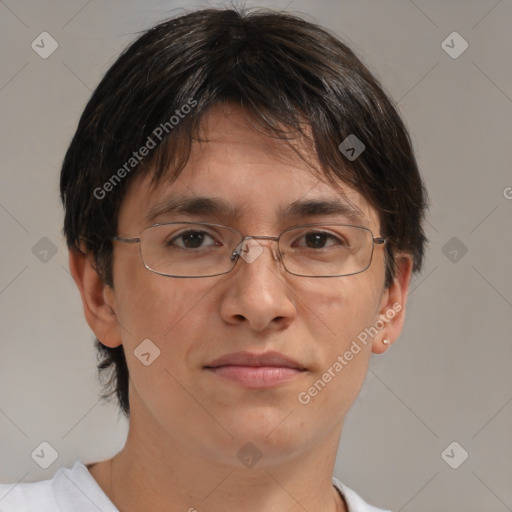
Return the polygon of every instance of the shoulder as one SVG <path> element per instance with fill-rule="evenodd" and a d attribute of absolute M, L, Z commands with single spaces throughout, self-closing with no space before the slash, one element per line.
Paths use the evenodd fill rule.
<path fill-rule="evenodd" d="M 45 512 L 59 509 L 52 490 L 52 480 L 46 480 L 32 483 L 18 483 L 0 484 L 0 512 Z"/>
<path fill-rule="evenodd" d="M 64 512 L 84 512 L 93 509 L 108 512 L 113 512 L 117 510 L 94 480 L 88 470 L 81 462 L 77 460 L 72 469 L 63 467 L 59 469 L 51 480 L 27 483 L 0 484 L 0 512 L 53 512 L 57 510 Z M 364 501 L 356 492 L 345 485 L 333 476 L 332 481 L 334 486 L 340 491 L 348 505 L 348 512 L 391 512 L 373 506 Z"/>
<path fill-rule="evenodd" d="M 348 508 L 348 512 L 392 512 L 385 509 L 378 508 L 369 504 L 360 497 L 356 492 L 345 485 L 339 480 L 335 476 L 332 479 L 333 484 L 340 492 L 343 496 L 347 504 Z"/>
<path fill-rule="evenodd" d="M 64 512 L 87 512 L 92 511 L 113 512 L 117 510 L 96 482 L 82 462 L 76 461 L 72 468 L 61 467 L 57 470 L 52 479 L 29 483 L 20 483 L 0 484 L 0 512 L 53 512 L 57 511 Z"/>

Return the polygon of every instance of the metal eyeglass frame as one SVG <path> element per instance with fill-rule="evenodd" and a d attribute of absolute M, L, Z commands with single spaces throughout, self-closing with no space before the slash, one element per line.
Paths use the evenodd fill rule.
<path fill-rule="evenodd" d="M 388 239 L 384 237 L 374 237 L 372 231 L 367 227 L 355 225 L 339 223 L 317 223 L 294 226 L 285 230 L 277 237 L 271 236 L 253 236 L 249 235 L 245 236 L 235 228 L 220 224 L 206 222 L 178 221 L 174 222 L 159 223 L 148 226 L 142 230 L 138 237 L 125 238 L 117 236 L 111 237 L 111 241 L 118 241 L 132 244 L 139 243 L 139 253 L 144 266 L 150 272 L 167 277 L 182 278 L 195 278 L 212 277 L 226 274 L 232 271 L 235 267 L 241 256 L 241 249 L 245 241 L 249 239 L 253 239 L 272 240 L 278 242 L 278 257 L 287 273 L 300 277 L 326 278 L 335 277 L 344 277 L 361 273 L 367 270 L 370 266 L 373 258 L 374 244 L 383 245 Z M 242 239 L 231 255 L 231 260 L 235 260 L 233 266 L 225 272 L 200 276 L 184 276 L 174 275 L 156 271 L 147 265 L 142 255 L 141 240 L 142 235 L 146 230 L 154 227 L 174 224 L 184 224 L 214 226 L 219 227 L 226 228 L 239 234 Z M 368 231 L 372 238 L 372 248 L 368 265 L 360 271 L 354 272 L 347 274 L 339 274 L 322 276 L 297 274 L 288 270 L 283 260 L 283 256 L 279 247 L 279 240 L 287 231 L 313 226 L 342 226 L 358 228 Z"/>

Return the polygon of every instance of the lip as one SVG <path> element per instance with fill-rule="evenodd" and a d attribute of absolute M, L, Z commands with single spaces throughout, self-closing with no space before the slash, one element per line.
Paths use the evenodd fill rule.
<path fill-rule="evenodd" d="M 306 370 L 304 366 L 290 358 L 277 352 L 269 352 L 258 354 L 247 352 L 237 352 L 228 354 L 214 360 L 203 368 L 219 376 L 252 388 L 265 388 L 288 382 L 294 379 Z"/>
<path fill-rule="evenodd" d="M 258 354 L 245 351 L 241 351 L 224 355 L 214 360 L 205 366 L 208 368 L 226 366 L 267 367 L 278 367 L 302 370 L 306 369 L 304 366 L 292 359 L 278 352 L 270 351 L 264 353 Z"/>

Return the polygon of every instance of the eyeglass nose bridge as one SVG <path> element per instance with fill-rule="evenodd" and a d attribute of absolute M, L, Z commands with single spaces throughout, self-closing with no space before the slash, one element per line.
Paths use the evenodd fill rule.
<path fill-rule="evenodd" d="M 269 240 L 278 242 L 277 252 L 272 246 L 271 248 L 273 256 L 276 261 L 281 262 L 282 260 L 282 255 L 279 248 L 279 241 L 280 237 L 268 236 L 245 236 L 232 253 L 231 256 L 231 260 L 233 261 L 237 258 L 243 257 L 241 253 L 245 253 L 249 252 L 249 248 L 247 246 L 246 241 L 255 239 L 260 240 Z M 245 246 L 246 250 L 243 250 Z M 251 262 L 255 260 L 249 261 Z"/>

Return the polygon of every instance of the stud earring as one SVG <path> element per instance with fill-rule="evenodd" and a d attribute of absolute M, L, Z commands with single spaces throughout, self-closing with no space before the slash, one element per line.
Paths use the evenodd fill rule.
<path fill-rule="evenodd" d="M 383 339 L 383 344 L 388 345 L 390 342 L 388 339 Z"/>

